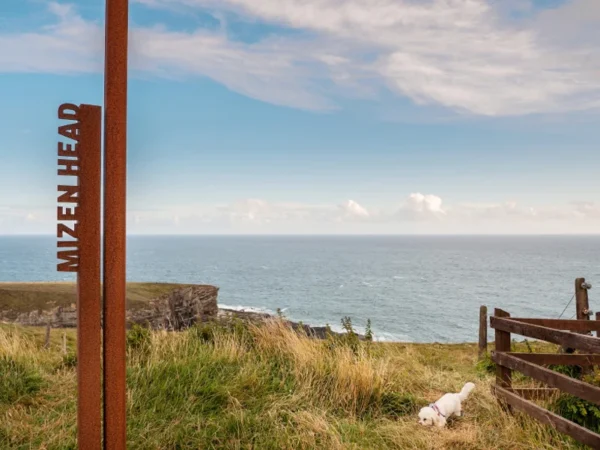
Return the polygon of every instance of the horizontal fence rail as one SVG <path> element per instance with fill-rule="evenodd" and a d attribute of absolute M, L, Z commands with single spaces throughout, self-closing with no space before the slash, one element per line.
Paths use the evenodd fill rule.
<path fill-rule="evenodd" d="M 561 392 L 555 388 L 512 388 L 510 391 L 515 394 L 516 394 L 525 399 L 530 400 L 534 399 L 537 400 L 547 399 L 552 396 L 557 395 Z"/>
<path fill-rule="evenodd" d="M 572 332 L 526 323 L 510 318 L 497 317 L 491 316 L 490 321 L 491 327 L 499 330 L 549 342 L 563 346 L 586 351 L 592 353 L 600 354 L 600 339 L 596 337 L 574 333 Z"/>
<path fill-rule="evenodd" d="M 515 318 L 510 319 L 518 322 L 531 324 L 561 330 L 577 331 L 581 332 L 600 331 L 600 321 L 586 320 L 549 319 L 543 318 Z"/>
<path fill-rule="evenodd" d="M 566 365 L 579 366 L 583 367 L 588 366 L 600 365 L 600 355 L 596 354 L 571 354 L 549 353 L 521 353 L 505 352 L 506 355 L 512 355 L 529 362 L 544 366 L 551 365 Z"/>
<path fill-rule="evenodd" d="M 600 388 L 594 386 L 579 380 L 559 373 L 524 360 L 515 356 L 499 352 L 492 352 L 492 360 L 498 364 L 504 367 L 521 372 L 525 375 L 568 393 L 598 405 L 600 405 Z"/>
<path fill-rule="evenodd" d="M 558 431 L 568 435 L 580 442 L 594 448 L 600 448 L 600 435 L 591 431 L 540 406 L 519 396 L 514 393 L 500 387 L 496 386 L 494 390 L 497 397 L 516 408 L 528 414 L 532 417 L 541 422 L 551 426 Z"/>
<path fill-rule="evenodd" d="M 578 320 L 571 320 L 511 317 L 509 313 L 500 309 L 494 309 L 494 315 L 490 317 L 490 325 L 495 331 L 495 350 L 491 354 L 491 358 L 496 364 L 496 384 L 493 389 L 496 397 L 510 412 L 514 409 L 519 410 L 586 445 L 600 449 L 600 434 L 594 432 L 546 409 L 532 401 L 550 398 L 564 392 L 600 406 L 600 388 L 576 378 L 561 374 L 546 367 L 553 365 L 580 366 L 584 374 L 600 364 L 600 338 L 586 334 L 594 331 L 600 335 L 600 320 L 590 320 L 578 313 Z M 556 344 L 562 347 L 562 353 L 525 353 L 513 352 L 511 348 L 511 333 Z M 512 371 L 517 371 L 543 384 L 547 387 L 512 387 Z M 589 309 L 586 296 L 582 305 L 587 313 Z M 577 279 L 576 287 L 584 284 L 579 282 L 583 279 Z M 585 353 L 573 353 L 576 349 Z"/>

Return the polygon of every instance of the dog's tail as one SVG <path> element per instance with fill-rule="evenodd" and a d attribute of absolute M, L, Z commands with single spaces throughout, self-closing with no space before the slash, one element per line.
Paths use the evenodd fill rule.
<path fill-rule="evenodd" d="M 464 385 L 464 386 L 460 392 L 459 395 L 460 400 L 462 401 L 466 400 L 470 393 L 475 387 L 474 383 L 470 382 L 469 382 Z"/>

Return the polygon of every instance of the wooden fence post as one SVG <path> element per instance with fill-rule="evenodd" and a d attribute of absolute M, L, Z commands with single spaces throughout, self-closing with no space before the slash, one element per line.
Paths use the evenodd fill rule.
<path fill-rule="evenodd" d="M 496 385 L 507 390 L 512 390 L 512 370 L 497 363 L 496 370 Z M 511 333 L 495 328 L 495 352 L 511 352 Z M 509 318 L 510 314 L 502 309 L 496 308 L 494 310 L 494 316 L 499 317 Z M 512 409 L 509 404 L 505 404 L 506 409 L 511 413 Z"/>
<path fill-rule="evenodd" d="M 589 302 L 587 289 L 583 285 L 585 282 L 585 278 L 577 278 L 575 281 L 576 312 L 577 320 L 589 320 Z"/>
<path fill-rule="evenodd" d="M 46 328 L 45 341 L 44 348 L 47 349 L 50 347 L 50 322 L 47 322 Z"/>
<path fill-rule="evenodd" d="M 585 278 L 577 278 L 575 281 L 575 288 L 576 310 L 576 316 L 577 320 L 590 320 L 589 309 L 589 303 L 588 292 L 585 286 L 584 288 Z M 592 369 L 591 367 L 582 367 L 582 374 L 589 374 Z M 593 335 L 593 332 L 581 332 L 581 334 Z"/>
<path fill-rule="evenodd" d="M 479 327 L 479 352 L 478 356 L 479 360 L 483 359 L 487 354 L 487 334 L 488 330 L 487 317 L 487 306 L 481 304 L 480 308 Z"/>
<path fill-rule="evenodd" d="M 63 332 L 62 339 L 62 351 L 63 355 L 66 355 L 67 353 L 67 345 L 66 332 Z"/>
<path fill-rule="evenodd" d="M 596 312 L 596 321 L 600 320 L 600 312 Z M 596 337 L 600 337 L 600 331 L 596 331 Z"/>

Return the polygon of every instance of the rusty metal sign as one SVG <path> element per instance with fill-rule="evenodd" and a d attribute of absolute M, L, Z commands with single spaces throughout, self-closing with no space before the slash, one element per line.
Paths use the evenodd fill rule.
<path fill-rule="evenodd" d="M 57 270 L 63 272 L 77 272 L 77 376 L 78 394 L 77 417 L 78 425 L 77 434 L 79 449 L 101 449 L 101 310 L 100 287 L 100 235 L 101 129 L 101 110 L 100 106 L 64 104 L 59 107 L 58 118 L 69 123 L 60 125 L 58 129 L 61 140 L 58 144 L 58 176 L 72 177 L 73 183 L 58 185 L 57 231 L 58 263 Z"/>
<path fill-rule="evenodd" d="M 78 223 L 78 216 L 77 211 L 79 203 L 80 151 L 79 147 L 81 126 L 80 107 L 72 104 L 64 104 L 59 107 L 58 114 L 59 119 L 72 121 L 57 128 L 62 140 L 58 142 L 58 175 L 73 177 L 75 183 L 58 185 L 57 230 L 57 248 L 61 249 L 57 253 L 59 262 L 56 269 L 60 272 L 77 272 L 79 264 L 79 243 L 77 231 Z"/>
<path fill-rule="evenodd" d="M 105 148 L 104 165 L 104 260 L 103 264 L 104 280 L 103 287 L 104 311 L 104 444 L 106 450 L 125 450 L 126 446 L 126 235 L 126 221 L 127 97 L 128 41 L 128 0 L 107 0 L 106 7 L 105 38 L 105 97 L 104 144 Z"/>
<path fill-rule="evenodd" d="M 104 180 L 101 180 L 102 155 L 101 148 L 101 106 L 64 104 L 59 107 L 58 117 L 62 122 L 58 129 L 60 140 L 58 144 L 58 176 L 71 178 L 58 186 L 57 229 L 57 271 L 77 273 L 77 354 L 78 358 L 77 371 L 78 398 L 77 415 L 77 440 L 79 450 L 126 450 L 126 184 L 128 0 L 107 0 L 105 29 L 104 170 Z M 104 227 L 102 256 L 100 242 L 100 221 Z M 101 215 L 101 184 L 104 188 L 104 211 Z M 101 255 L 103 267 L 102 284 L 100 267 Z"/>

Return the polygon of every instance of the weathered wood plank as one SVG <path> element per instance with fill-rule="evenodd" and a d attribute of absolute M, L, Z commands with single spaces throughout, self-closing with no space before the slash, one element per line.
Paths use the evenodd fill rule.
<path fill-rule="evenodd" d="M 559 389 L 553 388 L 514 388 L 510 391 L 527 400 L 539 400 L 546 399 L 561 392 Z"/>
<path fill-rule="evenodd" d="M 594 331 L 600 331 L 600 322 L 588 320 L 546 319 L 548 318 L 527 318 L 511 317 L 511 320 L 531 324 L 562 330 L 585 332 Z"/>
<path fill-rule="evenodd" d="M 584 335 L 522 322 L 515 321 L 511 319 L 502 317 L 490 317 L 490 323 L 492 328 L 503 331 L 546 341 L 563 346 L 594 353 L 600 354 L 600 339 L 596 337 Z"/>
<path fill-rule="evenodd" d="M 496 386 L 494 390 L 497 397 L 516 408 L 528 414 L 540 422 L 551 426 L 560 432 L 568 435 L 579 442 L 594 448 L 600 448 L 600 435 L 593 432 L 560 416 L 549 411 L 500 387 Z"/>
<path fill-rule="evenodd" d="M 511 355 L 499 352 L 492 352 L 492 360 L 498 364 L 520 372 L 537 380 L 568 393 L 591 402 L 600 406 L 600 388 L 584 382 L 553 371 Z"/>
<path fill-rule="evenodd" d="M 487 334 L 488 330 L 487 317 L 487 306 L 483 305 L 480 308 L 479 333 L 479 349 L 478 356 L 480 360 L 484 358 L 487 354 Z"/>
<path fill-rule="evenodd" d="M 508 354 L 538 365 L 571 365 L 584 367 L 589 366 L 600 365 L 600 355 L 596 354 L 569 354 L 547 353 L 526 353 L 506 352 Z"/>
<path fill-rule="evenodd" d="M 511 335 L 507 330 L 497 329 L 495 331 L 495 349 L 499 352 L 511 352 Z M 512 371 L 508 368 L 500 364 L 498 364 L 496 368 L 496 384 L 502 387 L 510 388 L 512 384 Z M 497 317 L 510 317 L 509 313 L 500 309 L 496 308 L 493 314 Z"/>

